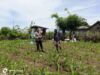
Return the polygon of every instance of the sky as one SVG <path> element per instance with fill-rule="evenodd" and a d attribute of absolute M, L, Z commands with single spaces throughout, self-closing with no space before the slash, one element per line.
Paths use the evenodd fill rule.
<path fill-rule="evenodd" d="M 66 8 L 71 12 L 69 13 L 76 14 L 77 14 L 82 17 L 86 19 L 89 24 L 89 25 L 93 25 L 98 19 L 100 22 L 100 0 L 0 0 L 0 28 L 5 26 L 10 27 L 14 27 L 12 26 L 18 25 L 22 28 L 29 27 L 32 20 L 36 25 L 38 25 L 49 28 L 49 30 L 52 30 L 56 28 L 55 19 L 51 18 L 51 15 L 55 13 L 59 13 L 57 14 L 64 17 L 68 16 L 68 13 L 65 11 L 63 10 Z"/>

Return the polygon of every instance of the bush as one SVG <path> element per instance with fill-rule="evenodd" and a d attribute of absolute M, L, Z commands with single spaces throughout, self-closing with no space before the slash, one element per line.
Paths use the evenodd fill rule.
<path fill-rule="evenodd" d="M 46 39 L 51 40 L 53 39 L 54 33 L 55 32 L 47 32 L 46 35 Z"/>
<path fill-rule="evenodd" d="M 2 27 L 0 31 L 1 34 L 5 36 L 7 36 L 10 32 L 11 31 L 10 28 L 6 27 Z"/>
<path fill-rule="evenodd" d="M 8 35 L 8 38 L 11 39 L 16 39 L 18 37 L 19 33 L 15 30 L 14 29 L 12 30 L 11 31 Z"/>
<path fill-rule="evenodd" d="M 11 29 L 7 27 L 2 27 L 0 31 L 0 40 L 4 40 L 9 39 L 9 40 L 20 39 L 28 39 L 29 37 L 29 33 L 28 32 L 24 32 L 19 29 L 14 29 L 16 28 Z"/>
<path fill-rule="evenodd" d="M 0 34 L 0 40 L 4 40 L 5 38 L 5 36 Z"/>
<path fill-rule="evenodd" d="M 20 38 L 21 39 L 29 39 L 30 34 L 26 33 L 21 33 Z"/>

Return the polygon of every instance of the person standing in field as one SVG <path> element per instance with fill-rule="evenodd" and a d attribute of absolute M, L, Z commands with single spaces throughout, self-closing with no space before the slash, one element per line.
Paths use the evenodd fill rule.
<path fill-rule="evenodd" d="M 36 41 L 35 39 L 36 43 L 37 51 L 40 51 L 40 48 L 42 52 L 44 52 L 43 49 L 42 38 L 43 38 L 42 34 L 43 32 L 39 27 L 35 33 L 35 35 Z"/>
<path fill-rule="evenodd" d="M 56 49 L 59 53 L 59 49 L 61 49 L 61 47 L 60 43 L 61 37 L 60 32 L 56 31 L 58 30 L 56 28 L 54 31 L 54 44 L 56 48 Z"/>

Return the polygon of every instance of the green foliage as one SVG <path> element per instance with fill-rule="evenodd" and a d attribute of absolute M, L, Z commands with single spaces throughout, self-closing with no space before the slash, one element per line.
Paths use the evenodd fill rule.
<path fill-rule="evenodd" d="M 52 40 L 54 36 L 54 32 L 48 32 L 46 33 L 46 37 L 48 40 Z"/>
<path fill-rule="evenodd" d="M 0 31 L 2 35 L 7 36 L 10 32 L 11 31 L 9 27 L 2 27 Z"/>
<path fill-rule="evenodd" d="M 59 18 L 58 14 L 56 13 L 54 14 L 52 14 L 51 17 L 53 18 L 56 17 L 54 18 Z"/>
<path fill-rule="evenodd" d="M 0 40 L 2 40 L 6 39 L 4 35 L 0 34 Z"/>
<path fill-rule="evenodd" d="M 54 14 L 50 17 L 55 18 L 56 18 L 56 23 L 57 27 L 63 31 L 63 33 L 65 33 L 66 27 L 65 20 L 66 22 L 65 18 L 61 17 L 58 16 L 58 14 Z"/>
<path fill-rule="evenodd" d="M 69 16 L 67 17 L 59 17 L 58 14 L 54 14 L 50 17 L 55 18 L 56 18 L 56 26 L 60 29 L 61 29 L 63 33 L 63 37 L 62 40 L 66 39 L 65 38 L 65 31 L 68 30 L 70 31 L 70 39 L 72 39 L 72 35 L 73 31 L 74 31 L 80 26 L 84 26 L 88 25 L 88 24 L 85 19 L 75 14 L 69 14 Z"/>
<path fill-rule="evenodd" d="M 28 39 L 30 35 L 28 34 L 30 33 L 21 31 L 20 27 L 18 25 L 16 26 L 11 29 L 8 27 L 2 27 L 0 31 L 0 40 L 8 39 L 12 39 L 10 40 L 15 39 Z"/>
<path fill-rule="evenodd" d="M 66 39 L 65 38 L 65 30 L 67 29 L 66 20 L 65 18 L 61 17 L 58 16 L 58 14 L 54 14 L 50 17 L 55 18 L 56 18 L 56 25 L 61 31 L 62 29 L 63 35 L 62 40 Z"/>
<path fill-rule="evenodd" d="M 67 30 L 68 29 L 72 31 L 76 30 L 77 28 L 77 27 L 81 26 L 86 25 L 86 20 L 83 18 L 75 14 L 71 15 L 69 15 L 66 19 Z"/>
<path fill-rule="evenodd" d="M 79 75 L 77 69 L 77 65 L 73 62 L 74 63 L 70 64 L 71 71 L 71 75 Z"/>
<path fill-rule="evenodd" d="M 62 49 L 59 53 L 56 51 L 52 43 L 52 41 L 48 41 L 44 42 L 45 52 L 46 53 L 39 52 L 35 52 L 35 46 L 28 43 L 31 41 L 27 40 L 10 40 L 12 41 L 7 40 L 3 40 L 1 41 L 0 42 L 0 72 L 2 72 L 2 69 L 6 67 L 7 68 L 10 70 L 15 70 L 15 71 L 12 71 L 10 75 L 16 75 L 14 74 L 25 75 L 99 75 L 100 73 L 99 69 L 100 51 L 100 45 L 99 43 L 87 42 L 74 42 L 76 43 L 68 42 L 63 42 L 61 43 Z M 21 70 L 21 72 L 18 72 L 17 70 Z"/>
<path fill-rule="evenodd" d="M 20 36 L 20 34 L 16 29 L 12 29 L 10 33 L 9 34 L 9 39 L 15 39 Z"/>

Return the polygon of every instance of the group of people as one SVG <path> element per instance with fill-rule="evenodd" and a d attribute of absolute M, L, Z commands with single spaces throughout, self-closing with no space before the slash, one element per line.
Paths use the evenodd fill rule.
<path fill-rule="evenodd" d="M 34 41 L 36 45 L 37 51 L 40 51 L 45 52 L 43 46 L 43 42 L 42 44 L 43 40 L 43 32 L 41 28 L 38 28 L 34 33 L 30 33 L 33 35 L 31 35 L 32 37 L 32 41 Z M 54 31 L 54 39 L 53 37 L 55 47 L 58 52 L 59 52 L 59 51 L 61 48 L 60 42 L 61 38 L 60 32 L 56 29 Z M 33 31 L 32 30 L 32 32 L 33 32 Z"/>

